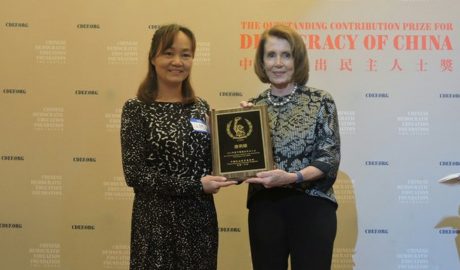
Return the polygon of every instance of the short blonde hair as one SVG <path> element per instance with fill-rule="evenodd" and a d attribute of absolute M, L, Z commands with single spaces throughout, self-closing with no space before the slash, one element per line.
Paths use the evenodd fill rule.
<path fill-rule="evenodd" d="M 294 60 L 294 73 L 292 78 L 293 82 L 299 85 L 304 85 L 307 83 L 309 76 L 309 64 L 306 46 L 301 36 L 293 29 L 285 25 L 276 25 L 271 28 L 263 32 L 256 51 L 254 67 L 255 72 L 262 83 L 271 83 L 264 69 L 264 62 L 265 44 L 269 36 L 270 37 L 275 37 L 286 40 L 290 45 L 292 52 L 292 56 Z"/>

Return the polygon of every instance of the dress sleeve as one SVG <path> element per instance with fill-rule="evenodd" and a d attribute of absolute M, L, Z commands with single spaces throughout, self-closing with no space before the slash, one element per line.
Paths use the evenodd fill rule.
<path fill-rule="evenodd" d="M 316 167 L 325 173 L 326 175 L 327 182 L 335 181 L 340 163 L 340 140 L 337 110 L 335 103 L 331 95 L 327 94 L 323 97 L 318 114 L 316 129 L 317 141 L 311 165 Z"/>
<path fill-rule="evenodd" d="M 142 113 L 142 104 L 134 100 L 128 100 L 123 107 L 121 118 L 121 128 L 120 133 L 121 141 L 122 161 L 125 180 L 128 186 L 133 187 L 135 192 L 149 192 L 160 193 L 164 195 L 179 196 L 191 196 L 201 194 L 202 190 L 200 179 L 187 179 L 172 175 L 164 175 L 159 173 L 154 167 L 147 165 L 145 147 L 146 143 L 145 134 L 144 117 Z"/>

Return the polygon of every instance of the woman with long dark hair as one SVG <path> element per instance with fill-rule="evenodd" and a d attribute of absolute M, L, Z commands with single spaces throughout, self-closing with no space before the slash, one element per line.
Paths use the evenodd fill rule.
<path fill-rule="evenodd" d="M 148 270 L 157 269 L 192 269 L 215 270 L 217 266 L 218 231 L 216 212 L 212 194 L 218 192 L 220 188 L 235 184 L 223 177 L 211 175 L 211 158 L 210 137 L 207 122 L 210 107 L 205 100 L 196 96 L 190 82 L 190 76 L 196 45 L 195 37 L 188 28 L 174 24 L 161 26 L 154 34 L 148 60 L 148 74 L 140 86 L 136 98 L 129 99 L 123 107 L 121 123 L 121 139 L 123 167 L 126 183 L 134 189 L 135 195 L 132 218 L 130 269 Z"/>

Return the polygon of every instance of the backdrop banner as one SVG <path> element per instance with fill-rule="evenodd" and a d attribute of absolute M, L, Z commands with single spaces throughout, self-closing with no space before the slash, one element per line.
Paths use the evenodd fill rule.
<path fill-rule="evenodd" d="M 309 0 L 159 1 L 137 0 L 61 1 L 55 0 L 33 1 L 1 0 L 0 8 L 0 269 L 128 269 L 133 191 L 125 183 L 122 169 L 119 131 L 121 108 L 127 99 L 135 96 L 138 86 L 147 72 L 149 47 L 153 33 L 162 24 L 175 22 L 189 27 L 196 35 L 198 43 L 191 80 L 199 95 L 207 100 L 213 109 L 220 110 L 238 107 L 240 101 L 253 97 L 269 87 L 260 83 L 253 70 L 255 49 L 264 30 L 279 23 L 291 26 L 303 36 L 309 53 L 310 77 L 308 85 L 331 92 L 339 111 L 342 153 L 339 177 L 334 186 L 338 200 L 338 233 L 333 254 L 333 269 L 360 270 L 419 269 L 440 270 L 460 269 L 460 181 L 437 182 L 444 176 L 460 172 L 458 136 L 460 132 L 460 51 L 460 0 Z M 218 270 L 251 269 L 246 202 L 247 184 L 222 189 L 216 196 L 220 233 Z"/>

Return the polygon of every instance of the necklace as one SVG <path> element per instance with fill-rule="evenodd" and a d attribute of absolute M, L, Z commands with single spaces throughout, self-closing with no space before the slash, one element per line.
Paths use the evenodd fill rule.
<path fill-rule="evenodd" d="M 282 106 L 288 103 L 291 99 L 293 95 L 297 89 L 297 85 L 296 84 L 292 90 L 289 95 L 288 94 L 285 100 L 283 96 L 283 101 L 279 102 L 275 102 L 273 101 L 273 97 L 271 93 L 271 90 L 269 90 L 267 94 L 269 102 L 273 104 L 275 107 Z"/>

